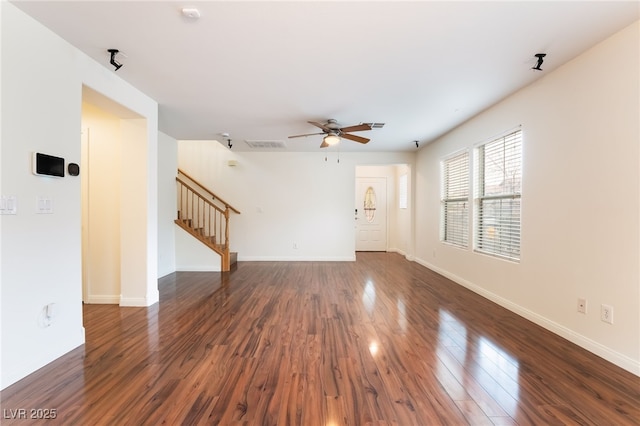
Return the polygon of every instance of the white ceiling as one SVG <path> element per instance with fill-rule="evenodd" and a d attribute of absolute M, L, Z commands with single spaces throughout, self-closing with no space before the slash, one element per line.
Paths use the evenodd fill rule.
<path fill-rule="evenodd" d="M 344 126 L 374 121 L 386 123 L 384 128 L 356 133 L 372 139 L 367 146 L 343 140 L 341 151 L 379 151 L 416 150 L 414 141 L 426 144 L 515 91 L 544 76 L 603 39 L 640 18 L 638 1 L 431 2 L 371 1 L 186 1 L 11 1 L 13 3 L 113 72 L 107 49 L 117 47 L 123 54 L 116 57 L 123 65 L 116 73 L 159 103 L 159 130 L 177 139 L 221 139 L 221 133 L 230 133 L 234 151 L 251 150 L 243 140 L 285 141 L 288 151 L 320 150 L 321 136 L 287 139 L 289 135 L 317 132 L 306 120 L 322 121 L 333 118 Z M 202 13 L 199 20 L 190 20 L 180 14 L 183 7 L 195 7 Z M 536 53 L 547 53 L 542 71 L 533 71 Z"/>

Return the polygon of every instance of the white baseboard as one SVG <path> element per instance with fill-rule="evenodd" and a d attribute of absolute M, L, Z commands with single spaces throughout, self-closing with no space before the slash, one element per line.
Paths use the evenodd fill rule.
<path fill-rule="evenodd" d="M 148 307 L 158 302 L 159 298 L 159 293 L 155 294 L 152 294 L 147 297 L 126 298 L 119 295 L 90 295 L 84 303 L 93 304 L 115 304 L 120 306 L 135 307 Z"/>
<path fill-rule="evenodd" d="M 386 251 L 397 253 L 405 257 L 405 259 L 409 261 L 413 261 L 415 260 L 413 256 L 408 254 L 403 250 L 395 248 L 390 248 Z"/>
<path fill-rule="evenodd" d="M 118 304 L 122 307 L 148 307 L 158 302 L 157 301 L 149 300 L 143 297 L 135 297 L 129 298 L 121 297 Z"/>
<path fill-rule="evenodd" d="M 511 311 L 554 333 L 600 357 L 640 377 L 640 362 L 616 351 L 549 319 L 489 291 L 473 283 L 447 271 L 437 267 L 424 260 L 416 258 L 414 261 L 442 275 L 460 285 Z"/>
<path fill-rule="evenodd" d="M 221 268 L 213 266 L 203 266 L 198 265 L 194 266 L 183 266 L 176 269 L 176 272 L 220 272 Z"/>
<path fill-rule="evenodd" d="M 176 269 L 173 270 L 162 275 L 159 275 L 158 278 L 159 279 L 166 277 L 169 275 L 170 275 L 176 272 L 178 270 Z"/>
<path fill-rule="evenodd" d="M 85 301 L 85 303 L 92 304 L 120 304 L 120 295 L 89 295 Z"/>
<path fill-rule="evenodd" d="M 351 262 L 356 260 L 354 255 L 352 256 L 322 257 L 280 257 L 276 256 L 272 257 L 264 256 L 243 256 L 242 258 L 238 257 L 238 261 L 267 261 L 280 262 L 311 261 L 316 261 L 320 262 L 329 261 L 347 261 Z"/>

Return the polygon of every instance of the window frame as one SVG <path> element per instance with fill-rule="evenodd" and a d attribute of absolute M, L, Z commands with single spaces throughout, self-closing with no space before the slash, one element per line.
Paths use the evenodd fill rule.
<path fill-rule="evenodd" d="M 453 153 L 441 159 L 441 178 L 440 237 L 441 242 L 463 249 L 468 249 L 470 240 L 469 225 L 471 197 L 471 156 L 468 148 Z M 450 212 L 459 217 L 455 220 L 451 220 Z M 451 175 L 452 166 L 458 174 Z M 466 164 L 458 165 L 458 161 L 466 162 Z M 464 193 L 459 193 L 460 190 L 466 190 L 466 196 Z"/>
<path fill-rule="evenodd" d="M 477 145 L 474 150 L 474 199 L 473 246 L 475 252 L 498 257 L 510 261 L 519 262 L 521 258 L 522 212 L 523 148 L 523 133 L 521 128 L 517 128 Z M 492 155 L 496 169 L 502 168 L 502 179 L 500 184 L 496 185 L 495 178 L 498 174 L 495 170 L 491 171 L 494 181 L 490 182 L 492 178 L 487 176 L 487 155 Z M 501 185 L 503 190 L 497 191 Z M 493 223 L 492 227 L 486 224 Z M 502 155 L 497 155 L 500 150 Z M 497 156 L 499 161 L 495 161 Z"/>

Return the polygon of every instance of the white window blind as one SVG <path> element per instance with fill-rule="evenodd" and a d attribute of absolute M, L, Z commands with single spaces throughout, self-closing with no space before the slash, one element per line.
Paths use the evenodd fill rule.
<path fill-rule="evenodd" d="M 405 172 L 405 174 L 400 175 L 399 180 L 399 209 L 406 209 L 408 205 L 408 176 Z"/>
<path fill-rule="evenodd" d="M 447 242 L 462 247 L 468 247 L 469 213 L 469 155 L 468 150 L 445 159 L 442 163 L 441 236 L 442 241 Z"/>
<path fill-rule="evenodd" d="M 477 187 L 476 208 L 475 249 L 480 252 L 499 256 L 514 260 L 520 260 L 521 208 L 522 157 L 522 131 L 518 130 L 514 132 L 480 146 L 477 150 Z"/>

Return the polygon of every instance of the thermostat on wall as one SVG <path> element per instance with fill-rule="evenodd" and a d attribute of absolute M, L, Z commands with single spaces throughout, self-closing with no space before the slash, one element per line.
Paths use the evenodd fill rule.
<path fill-rule="evenodd" d="M 67 169 L 68 173 L 72 176 L 78 176 L 80 171 L 79 166 L 77 163 L 69 163 Z"/>

